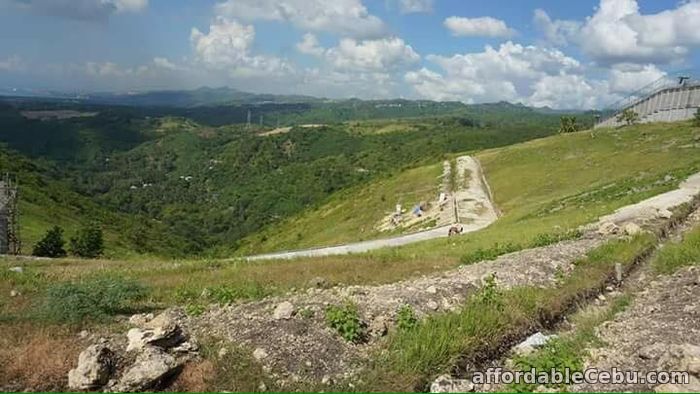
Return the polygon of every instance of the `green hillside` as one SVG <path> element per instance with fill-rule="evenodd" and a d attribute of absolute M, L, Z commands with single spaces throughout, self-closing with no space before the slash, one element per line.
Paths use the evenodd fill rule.
<path fill-rule="evenodd" d="M 644 124 L 617 129 L 604 129 L 559 135 L 481 152 L 476 155 L 481 162 L 496 202 L 503 215 L 496 223 L 481 231 L 458 238 L 434 240 L 390 250 L 379 250 L 371 254 L 378 256 L 415 259 L 430 258 L 458 259 L 478 249 L 488 249 L 509 244 L 525 246 L 540 234 L 560 233 L 592 221 L 622 206 L 634 203 L 674 188 L 688 176 L 700 170 L 700 130 L 689 122 Z"/>
<path fill-rule="evenodd" d="M 687 123 L 661 124 L 635 126 L 616 130 L 608 129 L 560 135 L 476 153 L 483 166 L 497 204 L 504 216 L 488 229 L 456 239 L 431 241 L 401 248 L 371 252 L 378 255 L 407 256 L 414 258 L 439 256 L 457 258 L 476 248 L 490 248 L 496 243 L 525 244 L 537 235 L 562 232 L 588 222 L 619 207 L 671 189 L 692 172 L 700 170 L 700 130 Z M 248 238 L 243 253 L 255 253 L 338 244 L 374 238 L 381 234 L 372 227 L 410 190 L 424 190 L 426 186 L 437 185 L 438 165 L 415 169 L 334 195 L 326 204 Z"/>
<path fill-rule="evenodd" d="M 29 245 L 51 225 L 61 225 L 70 230 L 79 223 L 97 220 L 114 229 L 111 243 L 114 256 L 141 254 L 183 257 L 190 256 L 229 256 L 241 246 L 241 240 L 267 227 L 274 234 L 274 228 L 288 219 L 302 215 L 344 197 L 335 194 L 366 188 L 378 190 L 390 179 L 408 169 L 440 162 L 451 153 L 502 146 L 552 134 L 556 131 L 557 116 L 539 114 L 525 107 L 502 104 L 468 107 L 485 121 L 474 121 L 470 116 L 422 117 L 397 120 L 337 121 L 314 128 L 296 127 L 285 133 L 266 136 L 259 135 L 271 128 L 235 124 L 211 127 L 185 117 L 153 117 L 147 114 L 158 109 L 52 103 L 11 101 L 0 107 L 0 140 L 6 145 L 4 151 L 36 166 L 36 175 L 56 182 L 61 191 L 41 190 L 47 197 L 57 199 L 56 203 L 23 201 L 27 206 L 22 220 L 28 224 L 25 244 Z M 328 115 L 344 113 L 340 120 L 365 108 L 370 118 L 388 116 L 403 107 L 384 107 L 375 102 L 325 104 Z M 386 201 L 356 201 L 342 209 L 355 210 L 359 224 L 377 216 L 393 198 L 388 195 Z M 59 217 L 50 212 L 66 208 L 73 201 L 83 201 L 99 213 L 82 209 Z M 408 193 L 419 184 L 424 184 L 420 170 L 415 177 L 398 180 L 402 189 L 390 192 Z M 218 107 L 196 107 L 185 110 L 196 119 L 205 117 Z M 86 115 L 66 118 L 36 118 L 36 111 L 48 111 L 54 114 L 73 113 Z M 298 239 L 297 233 L 280 238 L 276 246 L 292 246 Z M 333 240 L 333 230 L 324 238 L 308 238 L 305 245 Z M 499 111 L 504 115 L 497 125 L 485 120 Z M 61 199 L 61 193 L 68 193 L 78 197 Z M 365 230 L 365 237 L 374 235 L 371 226 Z M 340 226 L 335 234 L 351 234 Z M 342 239 L 357 239 L 356 234 Z M 437 187 L 431 180 L 427 187 Z"/>

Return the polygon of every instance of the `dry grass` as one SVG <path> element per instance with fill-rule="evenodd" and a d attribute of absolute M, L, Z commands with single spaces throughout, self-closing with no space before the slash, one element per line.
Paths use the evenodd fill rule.
<path fill-rule="evenodd" d="M 80 350 L 80 346 L 75 336 L 65 329 L 54 327 L 44 327 L 40 328 L 26 324 L 15 324 L 11 325 L 0 325 L 0 379 L 0 389 L 7 390 L 21 390 L 29 388 L 36 391 L 65 390 L 67 385 L 67 375 L 69 370 L 75 366 Z"/>
<path fill-rule="evenodd" d="M 196 363 L 191 362 L 186 365 L 170 387 L 169 387 L 168 391 L 179 392 L 202 392 L 211 391 L 210 382 L 212 378 L 216 373 L 215 367 L 213 363 L 207 360 L 204 360 Z"/>

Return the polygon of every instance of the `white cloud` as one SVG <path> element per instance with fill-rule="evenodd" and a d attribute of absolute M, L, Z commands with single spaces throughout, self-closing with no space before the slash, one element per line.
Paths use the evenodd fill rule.
<path fill-rule="evenodd" d="M 153 59 L 153 64 L 157 67 L 169 70 L 177 70 L 179 67 L 175 64 L 170 61 L 166 58 L 162 57 L 156 57 L 154 58 Z"/>
<path fill-rule="evenodd" d="M 430 55 L 426 58 L 440 68 L 439 73 L 426 68 L 406 73 L 404 79 L 421 97 L 437 100 L 455 100 L 470 103 L 502 101 L 521 102 L 533 105 L 547 105 L 557 108 L 590 108 L 597 104 L 616 98 L 608 94 L 606 83 L 587 81 L 583 75 L 584 69 L 578 61 L 557 50 L 531 46 L 524 46 L 510 42 L 505 42 L 497 49 L 487 46 L 483 52 L 458 54 L 449 57 Z M 593 95 L 591 96 L 567 96 L 571 93 Z"/>
<path fill-rule="evenodd" d="M 432 12 L 434 0 L 398 0 L 399 11 L 404 14 L 415 13 L 423 13 Z"/>
<path fill-rule="evenodd" d="M 108 77 L 123 76 L 131 73 L 131 69 L 122 69 L 116 64 L 112 62 L 87 62 L 86 65 L 86 71 L 89 75 L 97 77 Z"/>
<path fill-rule="evenodd" d="M 298 51 L 305 54 L 317 56 L 321 56 L 324 52 L 324 48 L 320 47 L 319 42 L 316 36 L 310 33 L 306 33 L 303 37 L 301 42 L 297 43 L 296 47 Z"/>
<path fill-rule="evenodd" d="M 444 19 L 444 26 L 455 36 L 486 37 L 497 37 L 506 38 L 516 34 L 515 30 L 509 28 L 504 21 L 490 17 L 467 18 L 463 17 L 452 16 Z"/>
<path fill-rule="evenodd" d="M 532 86 L 533 92 L 530 96 L 521 100 L 528 105 L 538 107 L 548 107 L 562 109 L 590 109 L 601 108 L 621 98 L 621 97 L 610 93 L 607 81 L 595 80 L 588 80 L 582 75 L 573 75 L 563 74 L 561 75 L 546 75 L 535 81 Z"/>
<path fill-rule="evenodd" d="M 216 5 L 217 14 L 225 17 L 253 21 L 260 20 L 285 21 L 305 30 L 330 32 L 360 38 L 370 38 L 382 36 L 386 30 L 385 26 L 381 19 L 374 15 L 370 14 L 360 0 L 336 0 L 332 1 L 320 0 L 228 0 Z"/>
<path fill-rule="evenodd" d="M 666 75 L 666 73 L 655 66 L 651 64 L 641 66 L 633 64 L 621 64 L 613 67 L 610 72 L 609 77 L 611 91 L 619 93 L 631 93 L 653 82 Z"/>
<path fill-rule="evenodd" d="M 327 50 L 325 55 L 329 62 L 336 68 L 350 70 L 356 69 L 363 70 L 373 70 L 378 71 L 395 69 L 399 67 L 412 64 L 420 60 L 420 56 L 415 52 L 411 46 L 406 44 L 401 38 L 396 37 L 373 40 L 367 40 L 359 41 L 349 38 L 341 39 L 338 46 Z"/>
<path fill-rule="evenodd" d="M 580 24 L 574 21 L 558 20 L 552 21 L 543 10 L 535 10 L 534 21 L 547 40 L 556 45 L 563 45 L 571 41 L 580 46 L 583 52 L 600 65 L 611 65 L 623 63 L 649 64 L 647 63 L 664 64 L 682 61 L 692 48 L 700 46 L 700 30 L 698 23 L 700 19 L 700 1 L 694 0 L 683 2 L 677 8 L 663 11 L 655 14 L 641 14 L 636 0 L 601 0 L 594 14 Z"/>
<path fill-rule="evenodd" d="M 537 9 L 534 11 L 533 22 L 536 27 L 544 36 L 547 41 L 555 45 L 563 46 L 568 44 L 571 39 L 576 37 L 581 26 L 581 23 L 577 21 L 567 20 L 560 20 L 552 21 L 548 14 L 543 9 Z"/>
<path fill-rule="evenodd" d="M 291 67 L 285 60 L 271 56 L 255 55 L 251 53 L 251 46 L 255 37 L 255 28 L 251 25 L 245 25 L 219 16 L 209 27 L 209 32 L 205 34 L 196 28 L 191 29 L 190 39 L 195 51 L 196 60 L 208 67 L 215 69 L 226 69 L 232 75 L 241 77 L 250 76 L 266 76 L 283 74 L 291 71 Z"/>

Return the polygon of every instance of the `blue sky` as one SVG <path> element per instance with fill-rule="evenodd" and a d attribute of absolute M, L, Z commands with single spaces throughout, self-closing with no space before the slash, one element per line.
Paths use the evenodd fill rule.
<path fill-rule="evenodd" d="M 376 98 L 400 97 L 463 101 L 469 103 L 506 100 L 530 105 L 563 108 L 600 108 L 660 77 L 697 66 L 700 43 L 700 1 L 652 0 L 529 1 L 413 0 L 0 0 L 0 87 L 94 91 L 107 90 L 122 91 L 227 86 L 255 92 L 312 94 L 317 96 Z"/>

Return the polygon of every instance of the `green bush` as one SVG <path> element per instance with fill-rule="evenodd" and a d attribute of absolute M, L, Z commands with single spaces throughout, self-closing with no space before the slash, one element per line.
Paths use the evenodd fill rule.
<path fill-rule="evenodd" d="M 583 233 L 577 229 L 565 232 L 555 233 L 548 233 L 538 234 L 529 245 L 531 247 L 539 247 L 546 246 L 560 242 L 568 240 L 577 239 L 581 237 Z"/>
<path fill-rule="evenodd" d="M 356 305 L 351 302 L 347 302 L 341 306 L 329 306 L 326 310 L 326 321 L 329 326 L 336 331 L 346 340 L 350 342 L 357 342 L 361 340 L 363 335 L 362 330 L 362 326 L 357 309 Z"/>
<path fill-rule="evenodd" d="M 413 309 L 410 305 L 404 305 L 399 308 L 397 315 L 397 328 L 402 331 L 409 330 L 413 329 L 417 324 L 418 320 Z"/>
<path fill-rule="evenodd" d="M 543 346 L 540 350 L 529 355 L 517 356 L 513 360 L 517 370 L 524 371 L 529 371 L 534 368 L 538 373 L 543 372 L 549 373 L 553 369 L 563 373 L 567 368 L 571 371 L 582 371 L 583 367 L 583 362 L 580 350 L 575 341 L 560 339 L 554 339 Z M 518 384 L 511 384 L 510 387 L 514 392 L 533 392 L 539 384 L 530 384 L 522 382 Z M 566 384 L 548 384 L 544 386 L 549 388 L 564 389 Z"/>
<path fill-rule="evenodd" d="M 77 323 L 86 320 L 97 320 L 126 311 L 134 303 L 142 299 L 147 293 L 146 288 L 137 282 L 117 277 L 105 277 L 101 278 L 93 278 L 75 282 L 65 282 L 53 284 L 47 288 L 41 312 L 42 317 L 52 321 L 73 323 Z"/>
<path fill-rule="evenodd" d="M 54 258 L 65 257 L 67 254 L 64 248 L 65 242 L 63 238 L 63 234 L 64 230 L 60 226 L 55 226 L 49 230 L 40 241 L 36 243 L 33 249 L 32 255 L 42 257 L 47 257 Z"/>
<path fill-rule="evenodd" d="M 83 228 L 70 240 L 70 249 L 72 254 L 79 257 L 88 258 L 95 258 L 101 256 L 104 251 L 104 245 L 102 229 L 94 224 Z"/>
<path fill-rule="evenodd" d="M 495 272 L 490 275 L 484 280 L 484 284 L 477 294 L 475 295 L 477 302 L 481 304 L 490 306 L 494 306 L 500 309 L 502 306 L 502 292 L 498 289 L 497 285 L 496 276 Z"/>
<path fill-rule="evenodd" d="M 205 292 L 208 293 L 207 298 L 221 305 L 229 304 L 242 299 L 260 299 L 271 294 L 271 291 L 258 283 L 250 283 L 246 285 L 228 286 L 224 285 L 212 287 L 208 287 Z"/>
<path fill-rule="evenodd" d="M 199 316 L 203 314 L 206 310 L 206 308 L 204 305 L 197 303 L 190 303 L 185 306 L 185 311 L 187 315 L 192 316 Z"/>

